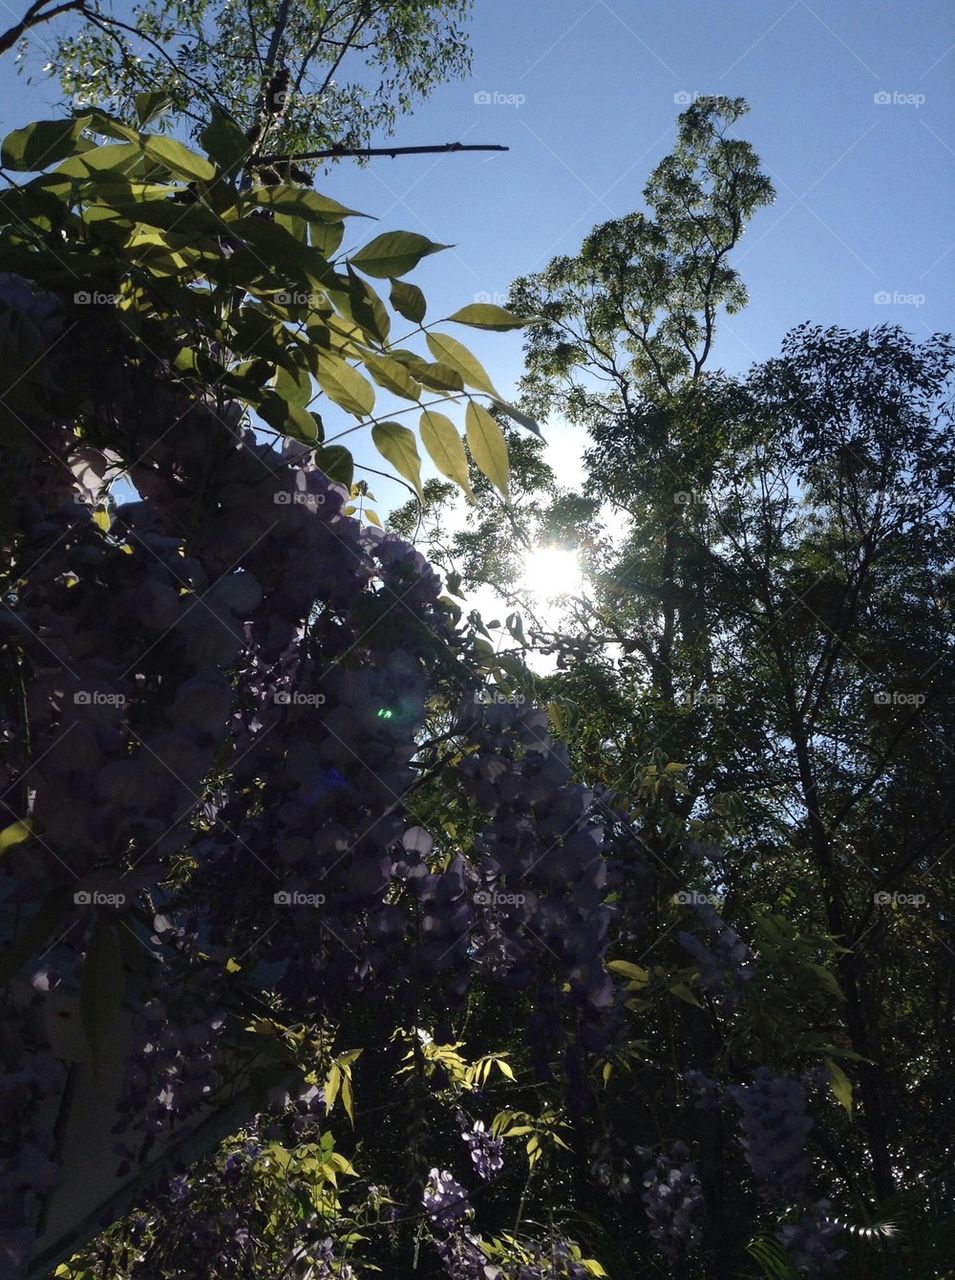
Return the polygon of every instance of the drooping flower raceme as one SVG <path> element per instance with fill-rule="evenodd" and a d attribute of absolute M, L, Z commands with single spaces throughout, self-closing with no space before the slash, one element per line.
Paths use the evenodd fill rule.
<path fill-rule="evenodd" d="M 727 1091 L 742 1111 L 742 1145 L 748 1162 L 756 1178 L 759 1191 L 765 1198 L 787 1203 L 799 1203 L 803 1198 L 811 1169 L 804 1143 L 814 1122 L 806 1113 L 807 1097 L 802 1085 L 797 1079 L 776 1075 L 766 1068 L 759 1068 L 752 1086 L 730 1086 Z"/>

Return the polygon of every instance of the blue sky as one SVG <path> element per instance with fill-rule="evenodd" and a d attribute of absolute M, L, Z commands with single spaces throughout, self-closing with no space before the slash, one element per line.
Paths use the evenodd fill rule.
<path fill-rule="evenodd" d="M 514 276 L 541 268 L 556 253 L 573 253 L 592 224 L 640 208 L 642 188 L 651 169 L 673 146 L 676 117 L 687 94 L 718 93 L 746 97 L 752 110 L 736 129 L 756 147 L 779 192 L 775 206 L 758 214 L 735 257 L 752 295 L 748 310 L 722 322 L 712 364 L 736 372 L 774 353 L 786 331 L 803 320 L 859 328 L 886 322 L 900 323 L 917 336 L 951 327 L 955 248 L 952 220 L 955 140 L 955 8 L 923 0 L 611 0 L 477 0 L 472 28 L 473 78 L 445 86 L 398 127 L 398 143 L 499 142 L 511 147 L 504 155 L 381 159 L 364 170 L 345 164 L 318 182 L 320 189 L 383 220 L 380 228 L 417 230 L 456 248 L 425 261 L 413 277 L 426 291 L 435 318 L 479 297 L 503 296 Z M 521 373 L 520 335 L 482 335 L 452 327 L 482 358 L 505 396 Z M 0 68 L 4 128 L 47 114 L 54 90 L 14 78 L 9 54 Z M 556 462 L 570 480 L 580 439 L 552 423 Z M 357 237 L 368 238 L 372 224 L 356 223 Z M 30 62 L 38 81 L 42 56 Z"/>

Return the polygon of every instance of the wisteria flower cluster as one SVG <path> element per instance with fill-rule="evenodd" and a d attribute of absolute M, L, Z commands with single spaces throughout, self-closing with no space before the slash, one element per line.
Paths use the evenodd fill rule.
<path fill-rule="evenodd" d="M 18 685 L 5 686 L 0 764 L 4 825 L 28 831 L 3 858 L 3 892 L 23 912 L 53 901 L 58 910 L 46 985 L 81 986 L 95 1005 L 101 956 L 131 942 L 142 952 L 142 973 L 124 998 L 135 1036 L 122 1095 L 117 1154 L 125 1169 L 144 1158 L 158 1137 L 200 1113 L 216 1090 L 221 1055 L 241 1037 L 241 1023 L 229 1014 L 237 984 L 271 992 L 301 1022 L 339 1017 L 362 992 L 408 990 L 408 982 L 435 984 L 435 999 L 459 1000 L 476 975 L 522 987 L 559 968 L 583 1014 L 598 1012 L 611 990 L 602 962 L 608 927 L 600 828 L 588 819 L 589 793 L 571 781 L 565 753 L 549 737 L 544 713 L 532 707 L 482 706 L 458 717 L 459 776 L 485 821 L 476 856 L 438 857 L 413 812 L 420 740 L 440 671 L 453 668 L 461 689 L 475 684 L 433 570 L 412 546 L 346 515 L 347 491 L 320 471 L 303 445 L 266 445 L 244 426 L 236 406 L 175 376 L 164 360 L 144 357 L 114 317 L 70 328 L 59 303 L 14 280 L 1 299 L 47 343 L 52 402 L 29 423 L 39 449 L 16 499 L 0 625 L 0 645 L 18 668 Z M 18 1126 L 5 1141 L 3 1248 L 22 1257 L 55 1172 L 48 1142 L 32 1129 L 45 1089 L 55 1089 L 57 1060 L 27 1033 L 27 1014 L 12 1013 L 0 1097 L 16 1101 Z M 476 1171 L 490 1177 L 501 1168 L 497 1142 L 476 1126 L 469 1138 Z M 100 368 L 92 352 L 111 352 L 107 368 L 76 392 L 76 370 Z M 122 470 L 134 492 L 114 508 L 106 486 Z M 70 395 L 55 390 L 70 368 Z"/>
<path fill-rule="evenodd" d="M 827 1200 L 821 1199 L 809 1207 L 808 1211 L 797 1222 L 784 1226 L 776 1235 L 797 1268 L 813 1280 L 823 1277 L 838 1274 L 838 1264 L 847 1252 L 837 1244 L 845 1232 L 840 1224 L 830 1217 L 831 1203 Z"/>
<path fill-rule="evenodd" d="M 668 1260 L 674 1264 L 700 1244 L 703 1206 L 703 1195 L 696 1171 L 685 1142 L 675 1142 L 667 1153 L 660 1154 L 644 1174 L 642 1199 L 650 1226 L 650 1235 Z"/>
<path fill-rule="evenodd" d="M 803 1200 L 811 1168 L 805 1149 L 805 1142 L 814 1121 L 806 1114 L 807 1099 L 805 1090 L 799 1081 L 790 1077 L 776 1075 L 767 1068 L 759 1068 L 752 1086 L 730 1086 L 727 1092 L 741 1109 L 742 1145 L 761 1194 L 766 1198 L 790 1204 L 798 1204 Z"/>
<path fill-rule="evenodd" d="M 702 985 L 707 993 L 720 1000 L 724 1008 L 732 1009 L 742 998 L 746 985 L 754 975 L 754 966 L 749 957 L 749 950 L 734 929 L 725 923 L 710 903 L 699 903 L 694 906 L 702 924 L 713 940 L 712 948 L 708 947 L 694 934 L 684 931 L 678 932 L 678 941 L 699 965 Z"/>

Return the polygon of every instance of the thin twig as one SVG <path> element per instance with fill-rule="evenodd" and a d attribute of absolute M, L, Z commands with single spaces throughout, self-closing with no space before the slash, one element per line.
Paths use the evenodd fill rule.
<path fill-rule="evenodd" d="M 499 144 L 477 145 L 456 142 L 447 144 L 403 147 L 366 148 L 337 145 L 329 149 L 290 155 L 265 155 L 257 158 L 256 165 L 270 165 L 339 157 L 358 157 L 389 156 L 481 151 L 508 151 L 509 147 Z"/>

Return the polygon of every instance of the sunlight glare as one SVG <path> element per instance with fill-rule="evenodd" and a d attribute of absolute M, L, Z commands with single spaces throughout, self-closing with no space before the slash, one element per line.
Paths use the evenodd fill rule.
<path fill-rule="evenodd" d="M 583 573 L 578 552 L 558 545 L 538 546 L 530 552 L 525 563 L 522 579 L 522 585 L 527 593 L 532 595 L 538 603 L 552 602 L 564 596 L 581 594 L 583 584 Z"/>

